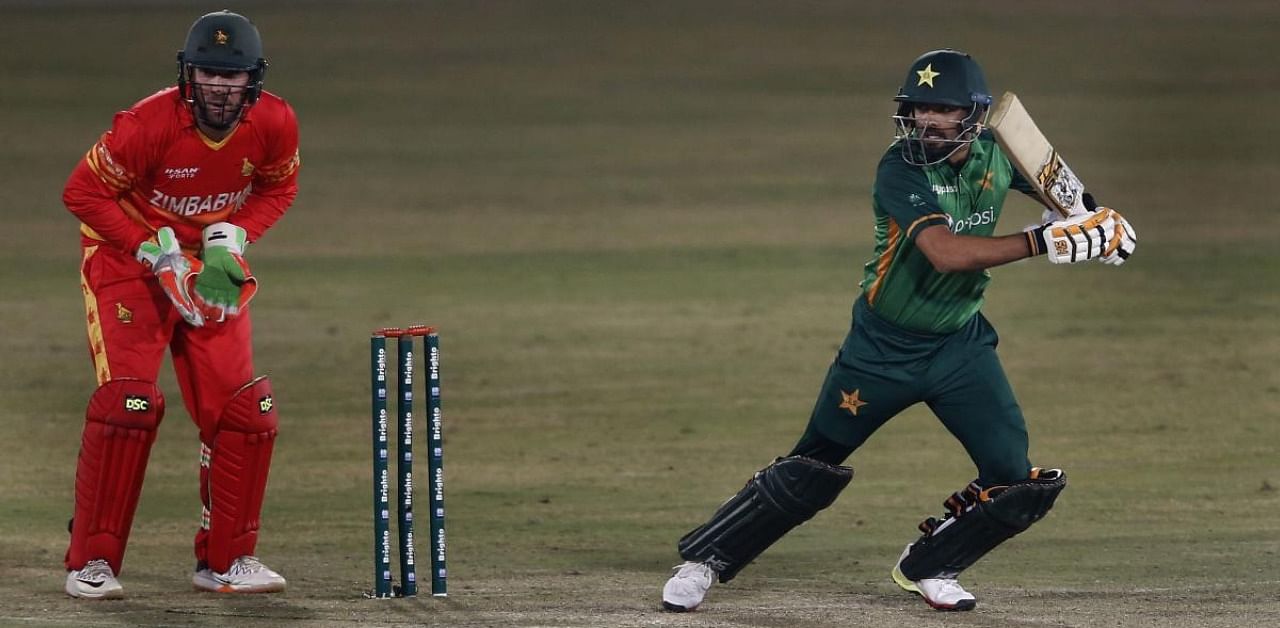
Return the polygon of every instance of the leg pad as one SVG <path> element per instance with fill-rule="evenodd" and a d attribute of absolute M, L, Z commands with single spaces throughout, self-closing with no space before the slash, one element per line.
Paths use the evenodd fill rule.
<path fill-rule="evenodd" d="M 74 516 L 70 524 L 71 541 L 65 560 L 67 569 L 81 569 L 89 560 L 106 559 L 116 575 L 120 573 L 125 549 L 141 490 L 150 451 L 165 410 L 163 395 L 153 382 L 121 377 L 102 384 L 90 397 L 77 465 Z"/>
<path fill-rule="evenodd" d="M 923 534 L 900 564 L 902 574 L 912 581 L 938 577 L 953 578 L 1003 542 L 1024 531 L 1041 518 L 1052 508 L 1058 495 L 1066 486 L 1066 476 L 1060 469 L 1032 469 L 1031 478 L 1014 484 L 983 489 L 974 483 L 945 502 L 950 512 L 940 521 L 932 517 L 921 524 Z"/>
<path fill-rule="evenodd" d="M 236 557 L 254 554 L 261 511 L 278 423 L 277 414 L 269 380 L 264 376 L 255 379 L 238 390 L 227 405 L 219 421 L 211 443 L 202 448 L 201 465 L 202 498 L 204 502 L 201 536 L 206 539 L 204 557 L 199 556 L 199 536 L 197 542 L 197 557 L 215 572 L 224 573 Z"/>
<path fill-rule="evenodd" d="M 779 459 L 755 474 L 742 490 L 719 508 L 708 522 L 685 535 L 677 544 L 681 555 L 687 561 L 705 562 L 718 573 L 720 582 L 727 582 L 762 552 L 788 532 L 831 504 L 852 479 L 853 471 L 848 467 L 831 465 L 804 457 L 792 456 Z"/>

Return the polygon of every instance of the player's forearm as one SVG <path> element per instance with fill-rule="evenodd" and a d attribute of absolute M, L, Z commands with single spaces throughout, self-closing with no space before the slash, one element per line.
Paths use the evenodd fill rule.
<path fill-rule="evenodd" d="M 1028 257 L 1031 253 L 1024 234 L 993 237 L 969 236 L 952 234 L 944 226 L 929 227 L 917 236 L 917 244 L 937 271 L 945 273 L 983 270 Z"/>
<path fill-rule="evenodd" d="M 244 205 L 231 217 L 230 221 L 246 230 L 249 242 L 255 242 L 284 215 L 296 197 L 297 191 L 296 183 L 291 181 L 286 184 L 274 187 L 260 192 L 256 190 L 249 196 Z"/>
<path fill-rule="evenodd" d="M 125 213 L 118 200 L 89 169 L 86 163 L 82 160 L 70 177 L 64 189 L 63 202 L 68 210 L 109 244 L 130 255 L 134 254 L 141 243 L 151 237 L 150 231 L 135 221 Z"/>

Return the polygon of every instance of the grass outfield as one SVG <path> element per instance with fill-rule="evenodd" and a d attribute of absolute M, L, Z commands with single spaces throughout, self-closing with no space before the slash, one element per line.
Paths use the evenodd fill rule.
<path fill-rule="evenodd" d="M 273 379 L 282 420 L 258 553 L 291 582 L 286 595 L 224 598 L 190 592 L 191 539 L 198 521 L 197 440 L 167 367 L 162 381 L 171 409 L 153 453 L 122 579 L 128 600 L 89 604 L 64 597 L 62 563 L 84 405 L 94 385 L 83 338 L 76 223 L 59 202 L 65 176 L 118 110 L 169 82 L 184 30 L 205 6 L 47 7 L 2 3 L 0 37 L 21 53 L 0 57 L 4 228 L 0 230 L 0 352 L 0 626 L 959 626 L 1255 626 L 1280 624 L 1280 480 L 1279 259 L 1274 242 L 1280 218 L 1273 190 L 1280 121 L 1266 106 L 1280 96 L 1274 2 L 1093 2 L 984 10 L 939 2 L 852 8 L 837 2 L 436 2 L 240 6 L 261 27 L 271 64 L 266 87 L 290 99 L 302 121 L 303 189 L 293 210 L 249 256 L 263 288 L 254 305 L 257 365 Z M 980 603 L 973 614 L 939 615 L 889 582 L 888 569 L 919 521 L 974 475 L 962 450 L 923 407 L 894 419 L 851 459 L 858 475 L 838 503 L 779 543 L 692 616 L 658 612 L 659 589 L 676 557 L 673 543 L 798 437 L 847 320 L 870 244 L 871 173 L 891 134 L 891 97 L 916 54 L 948 44 L 974 53 L 996 93 L 1013 88 L 1098 198 L 1124 211 L 1142 237 L 1137 256 L 1123 267 L 1054 267 L 1038 259 L 996 269 L 985 311 L 1002 335 L 1001 354 L 1030 425 L 1033 462 L 1066 468 L 1072 482 L 1050 517 L 965 573 Z M 374 326 L 424 320 L 442 329 L 451 597 L 388 601 L 360 599 L 372 583 L 366 337 Z M 1009 203 L 1000 231 L 1016 231 L 1039 215 L 1028 200 Z"/>

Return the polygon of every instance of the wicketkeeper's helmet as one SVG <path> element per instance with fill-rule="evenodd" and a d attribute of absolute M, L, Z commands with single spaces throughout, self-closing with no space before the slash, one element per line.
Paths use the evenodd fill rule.
<path fill-rule="evenodd" d="M 256 101 L 261 93 L 267 62 L 264 57 L 261 37 L 256 27 L 244 16 L 224 10 L 203 15 L 193 23 L 187 35 L 184 47 L 177 53 L 178 73 L 178 85 L 182 98 L 193 104 L 197 117 L 202 114 L 202 104 L 195 102 L 190 84 L 192 67 L 218 71 L 247 71 L 250 77 L 241 111 Z"/>

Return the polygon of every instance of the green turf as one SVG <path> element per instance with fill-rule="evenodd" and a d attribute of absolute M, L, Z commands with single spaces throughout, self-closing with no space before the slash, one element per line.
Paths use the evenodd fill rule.
<path fill-rule="evenodd" d="M 2 5 L 0 38 L 20 53 L 0 56 L 4 228 L 0 230 L 0 316 L 4 322 L 0 464 L 0 625 L 682 625 L 1112 625 L 1247 626 L 1280 624 L 1274 565 L 1280 552 L 1280 355 L 1275 144 L 1280 118 L 1267 112 L 1280 93 L 1274 36 L 1280 13 L 1271 2 L 1024 3 L 1000 9 L 941 3 L 434 2 L 428 3 L 263 3 L 241 7 L 261 26 L 272 63 L 266 87 L 289 98 L 301 119 L 303 168 L 298 204 L 249 256 L 263 287 L 254 305 L 258 367 L 273 377 L 282 420 L 259 553 L 291 580 L 286 596 L 226 600 L 189 593 L 190 542 L 198 517 L 196 437 L 167 368 L 162 383 L 172 408 L 153 453 L 129 551 L 126 603 L 91 605 L 63 598 L 61 564 L 84 403 L 94 387 L 83 336 L 75 221 L 60 205 L 61 185 L 77 159 L 121 108 L 171 80 L 173 52 L 200 6 Z M 799 435 L 828 363 L 842 338 L 870 243 L 871 172 L 890 136 L 891 96 L 913 56 L 943 44 L 969 49 L 983 64 L 994 92 L 1013 88 L 1089 186 L 1133 221 L 1142 243 L 1125 267 L 1054 267 L 1038 259 L 995 270 L 986 312 L 1002 335 L 1001 354 L 1030 424 L 1033 462 L 1066 468 L 1072 483 L 1049 518 L 966 574 L 983 601 L 974 615 L 944 618 L 891 588 L 885 573 L 916 523 L 974 475 L 962 451 L 923 408 L 897 417 L 852 458 L 858 477 L 837 505 L 778 544 L 692 617 L 658 614 L 657 595 L 679 538 Z M 367 332 L 374 327 L 418 321 L 442 329 L 451 598 L 379 603 L 358 598 L 371 582 Z M 1007 206 L 1002 231 L 1016 231 L 1039 214 L 1020 199 Z"/>

